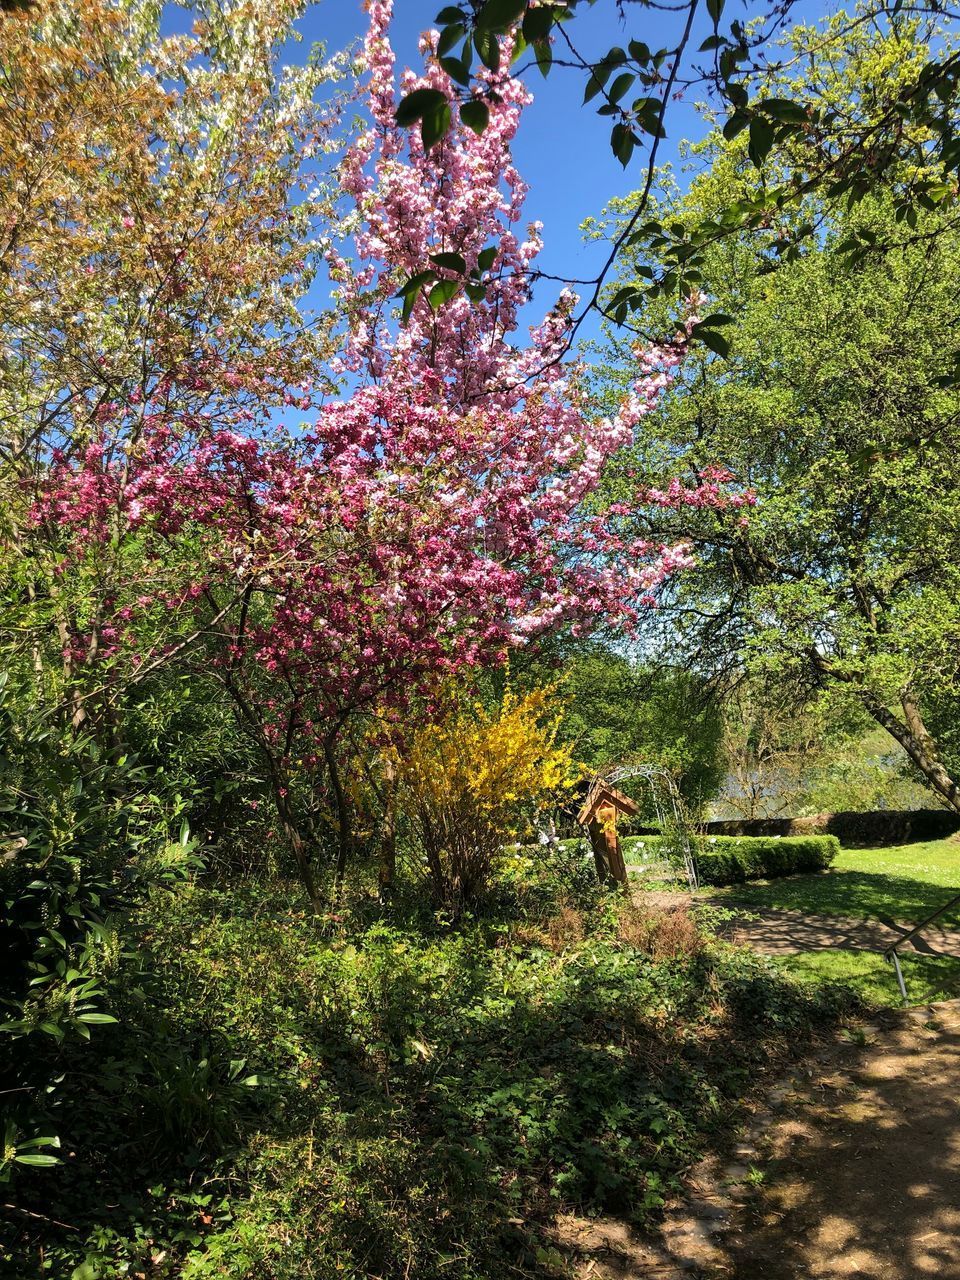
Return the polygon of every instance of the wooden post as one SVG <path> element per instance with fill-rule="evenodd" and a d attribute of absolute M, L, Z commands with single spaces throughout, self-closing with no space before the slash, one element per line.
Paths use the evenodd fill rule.
<path fill-rule="evenodd" d="M 613 879 L 624 888 L 627 882 L 627 875 L 617 830 L 617 810 L 611 807 L 601 809 L 598 815 L 603 826 L 606 848 L 606 858 Z"/>

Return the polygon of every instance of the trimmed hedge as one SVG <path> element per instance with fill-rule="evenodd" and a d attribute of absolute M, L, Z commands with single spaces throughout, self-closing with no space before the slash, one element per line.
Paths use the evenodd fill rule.
<path fill-rule="evenodd" d="M 714 821 L 706 824 L 704 829 L 708 835 L 741 836 L 803 836 L 823 834 L 835 835 L 844 847 L 871 847 L 929 841 L 946 838 L 960 830 L 960 815 L 944 809 L 906 811 L 884 810 L 861 812 L 843 811 L 800 818 L 736 819 Z"/>
<path fill-rule="evenodd" d="M 829 867 L 841 849 L 836 836 L 818 835 L 794 837 L 741 837 L 707 836 L 694 838 L 694 847 L 700 879 L 703 883 L 717 885 L 740 883 L 747 880 L 775 878 L 800 873 L 818 871 Z M 645 836 L 624 839 L 623 846 L 625 860 L 634 865 L 651 856 L 658 860 L 662 854 L 662 837 Z"/>
<path fill-rule="evenodd" d="M 699 875 L 702 882 L 715 885 L 733 884 L 755 879 L 766 879 L 827 869 L 840 851 L 840 843 L 835 835 L 780 837 L 703 837 L 698 841 L 697 860 Z"/>
<path fill-rule="evenodd" d="M 758 879 L 767 879 L 822 870 L 830 866 L 840 850 L 840 841 L 832 835 L 796 836 L 707 836 L 692 837 L 701 883 L 720 886 Z M 625 837 L 620 844 L 628 867 L 650 860 L 657 862 L 664 860 L 663 837 L 658 835 Z M 574 838 L 560 841 L 561 846 L 571 851 L 579 847 L 585 852 L 590 848 L 586 839 Z"/>

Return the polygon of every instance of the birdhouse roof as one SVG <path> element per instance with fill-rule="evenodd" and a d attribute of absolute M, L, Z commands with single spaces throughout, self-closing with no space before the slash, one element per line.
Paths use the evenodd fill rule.
<path fill-rule="evenodd" d="M 592 784 L 577 819 L 579 825 L 587 825 L 601 808 L 611 808 L 620 813 L 630 816 L 636 815 L 639 811 L 639 806 L 626 795 L 601 778 Z"/>

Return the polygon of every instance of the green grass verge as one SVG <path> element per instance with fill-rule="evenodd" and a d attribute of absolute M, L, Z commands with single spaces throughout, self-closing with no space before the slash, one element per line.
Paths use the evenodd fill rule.
<path fill-rule="evenodd" d="M 744 904 L 855 918 L 914 923 L 960 891 L 960 842 L 953 839 L 873 849 L 842 849 L 829 871 L 737 885 L 711 892 L 724 893 Z M 960 927 L 960 904 L 940 920 L 944 927 Z"/>
<path fill-rule="evenodd" d="M 798 979 L 819 983 L 842 983 L 850 987 L 868 1004 L 880 1006 L 898 1006 L 902 1001 L 892 966 L 880 954 L 859 950 L 837 950 L 801 954 L 776 961 L 781 969 Z M 908 994 L 908 1002 L 912 1005 L 960 998 L 960 957 L 929 956 L 910 951 L 903 955 L 901 963 Z"/>
<path fill-rule="evenodd" d="M 843 849 L 830 869 L 820 873 L 734 885 L 722 890 L 706 890 L 717 900 L 729 899 L 757 909 L 769 908 L 903 924 L 918 922 L 960 890 L 960 842 L 954 839 L 870 849 Z M 870 1004 L 897 1005 L 902 1001 L 892 966 L 876 952 L 837 949 L 796 955 L 777 962 L 787 973 L 812 982 L 844 982 Z M 900 955 L 910 1004 L 960 998 L 960 956 L 925 955 L 908 946 Z M 937 922 L 946 928 L 960 928 L 960 903 Z"/>

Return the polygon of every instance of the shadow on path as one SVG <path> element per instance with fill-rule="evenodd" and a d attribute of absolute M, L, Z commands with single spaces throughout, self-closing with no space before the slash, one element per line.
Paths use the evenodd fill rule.
<path fill-rule="evenodd" d="M 578 1275 L 595 1280 L 697 1277 L 708 1280 L 960 1280 L 960 1002 L 946 1002 L 929 1008 L 886 1012 L 866 1032 L 867 1044 L 836 1044 L 808 1066 L 808 1074 L 771 1091 L 768 1106 L 754 1115 L 732 1163 L 708 1162 L 692 1174 L 687 1201 L 672 1208 L 656 1241 L 636 1242 L 620 1224 L 592 1223 L 569 1229 L 566 1238 L 577 1241 L 582 1264 Z"/>
<path fill-rule="evenodd" d="M 900 936 L 906 935 L 912 926 L 908 924 L 889 923 L 752 906 L 725 899 L 716 903 L 737 910 L 741 909 L 759 918 L 733 920 L 723 931 L 728 940 L 753 947 L 763 953 L 776 956 L 823 950 L 850 949 L 883 952 Z M 908 945 L 923 954 L 960 957 L 960 930 L 940 928 L 935 922 Z"/>

